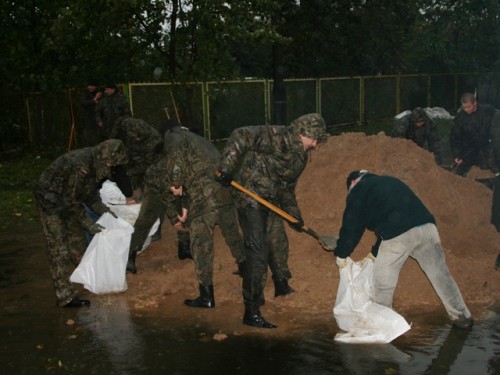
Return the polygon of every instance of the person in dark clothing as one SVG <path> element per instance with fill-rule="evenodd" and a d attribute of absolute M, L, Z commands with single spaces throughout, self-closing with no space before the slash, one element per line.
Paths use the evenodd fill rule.
<path fill-rule="evenodd" d="M 103 93 L 98 89 L 98 82 L 90 79 L 80 98 L 80 103 L 83 110 L 83 120 L 82 133 L 83 147 L 88 147 L 96 145 L 99 141 L 97 120 L 96 119 L 96 108 Z"/>
<path fill-rule="evenodd" d="M 454 169 L 455 173 L 465 177 L 474 165 L 484 169 L 491 169 L 492 153 L 490 135 L 491 123 L 496 110 L 493 106 L 486 104 L 482 104 L 478 103 L 474 94 L 470 93 L 464 93 L 461 98 L 461 103 L 462 107 L 453 120 L 453 124 L 449 135 L 451 149 L 454 161 Z"/>
<path fill-rule="evenodd" d="M 321 115 L 315 113 L 302 116 L 296 119 L 288 126 L 251 126 L 235 129 L 226 144 L 218 168 L 220 173 L 216 180 L 224 186 L 231 186 L 232 174 L 237 172 L 235 179 L 239 183 L 263 198 L 278 206 L 297 219 L 297 223 L 288 223 L 294 229 L 300 232 L 304 223 L 296 200 L 295 189 L 299 177 L 303 171 L 309 158 L 309 150 L 314 149 L 318 142 L 325 141 L 327 136 L 325 122 Z M 263 291 L 266 281 L 269 266 L 275 286 L 275 296 L 287 295 L 293 292 L 287 281 L 291 276 L 288 266 L 288 240 L 285 230 L 283 220 L 280 216 L 268 210 L 255 200 L 244 194 L 240 194 L 237 200 L 240 222 L 247 251 L 247 270 L 243 277 L 243 293 L 245 308 L 243 320 L 244 324 L 261 328 L 277 328 L 274 324 L 267 322 L 261 315 L 260 308 L 265 302 Z"/>
<path fill-rule="evenodd" d="M 121 117 L 127 115 L 131 115 L 130 107 L 123 93 L 118 88 L 115 83 L 111 82 L 105 85 L 104 91 L 104 95 L 102 96 L 96 109 L 96 117 L 97 123 L 100 133 L 101 141 L 108 139 L 112 130 L 116 120 Z"/>
<path fill-rule="evenodd" d="M 411 140 L 419 146 L 433 153 L 437 164 L 441 164 L 442 160 L 439 135 L 438 135 L 436 123 L 430 118 L 427 115 L 423 109 L 419 107 L 417 107 L 410 113 L 396 120 L 390 137 L 399 138 L 403 138 Z"/>
<path fill-rule="evenodd" d="M 414 258 L 425 273 L 443 304 L 454 325 L 463 328 L 472 327 L 473 320 L 456 283 L 451 275 L 445 262 L 444 253 L 436 226 L 434 217 L 414 192 L 402 181 L 394 177 L 376 175 L 363 170 L 358 170 L 350 173 L 347 178 L 348 194 L 340 232 L 335 251 L 337 265 L 341 268 L 348 263 L 347 259 L 355 249 L 366 229 L 372 230 L 377 235 L 377 240 L 368 256 L 375 259 L 373 273 L 373 301 L 383 306 L 392 307 L 393 296 L 401 269 L 409 257 Z"/>

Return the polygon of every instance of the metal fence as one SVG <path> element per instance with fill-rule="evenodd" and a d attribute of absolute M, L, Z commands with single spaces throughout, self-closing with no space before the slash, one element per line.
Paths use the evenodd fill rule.
<path fill-rule="evenodd" d="M 480 78 L 478 74 L 423 74 L 419 75 L 397 75 L 285 80 L 287 104 L 287 123 L 304 113 L 317 112 L 321 113 L 330 129 L 349 124 L 369 125 L 373 122 L 391 118 L 402 111 L 416 107 L 442 107 L 449 111 L 457 110 L 460 95 L 466 91 L 474 91 L 478 87 Z M 182 84 L 162 83 L 130 83 L 121 85 L 130 103 L 134 117 L 143 119 L 157 128 L 169 117 L 178 118 L 182 124 L 212 140 L 225 139 L 236 127 L 271 123 L 273 108 L 272 100 L 273 80 L 243 80 L 239 81 L 207 82 Z M 31 144 L 66 144 L 70 147 L 79 147 L 79 130 L 83 124 L 81 106 L 79 102 L 81 90 L 71 89 L 64 92 L 27 95 L 21 110 L 26 117 L 25 126 Z M 75 130 L 76 138 L 72 136 Z"/>

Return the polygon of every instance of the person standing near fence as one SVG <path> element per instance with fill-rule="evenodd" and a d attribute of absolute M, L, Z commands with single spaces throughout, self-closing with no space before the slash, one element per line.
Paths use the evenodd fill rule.
<path fill-rule="evenodd" d="M 97 120 L 96 119 L 96 110 L 103 92 L 98 89 L 98 84 L 96 80 L 89 80 L 87 85 L 80 98 L 80 103 L 83 110 L 83 119 L 82 134 L 83 147 L 88 147 L 96 145 L 99 141 Z"/>
<path fill-rule="evenodd" d="M 224 186 L 230 186 L 236 171 L 235 180 L 246 188 L 294 216 L 298 221 L 289 225 L 299 232 L 304 225 L 295 195 L 295 188 L 299 177 L 305 168 L 308 158 L 308 151 L 315 148 L 318 142 L 325 141 L 327 136 L 325 122 L 321 115 L 314 113 L 301 116 L 296 119 L 288 126 L 252 126 L 235 129 L 226 143 L 218 168 L 220 173 L 216 180 Z M 265 304 L 264 291 L 269 266 L 275 286 L 275 296 L 287 295 L 294 291 L 288 284 L 291 274 L 288 265 L 288 240 L 282 218 L 266 208 L 249 196 L 240 194 L 237 201 L 240 222 L 247 252 L 247 270 L 243 277 L 243 294 L 245 309 L 243 320 L 244 324 L 261 328 L 277 328 L 274 324 L 267 322 L 261 314 L 260 307 Z"/>
<path fill-rule="evenodd" d="M 93 235 L 105 228 L 90 219 L 85 212 L 85 206 L 89 207 L 94 212 L 99 215 L 111 211 L 100 199 L 98 191 L 103 181 L 111 177 L 113 167 L 126 164 L 128 160 L 124 144 L 119 140 L 107 140 L 93 147 L 81 148 L 65 153 L 54 161 L 41 175 L 39 179 L 35 184 L 33 193 L 46 239 L 50 268 L 57 300 L 57 305 L 61 307 L 81 307 L 90 305 L 90 301 L 78 297 L 76 289 L 70 281 L 71 272 L 79 263 L 87 247 L 87 242 L 84 234 L 86 230 Z"/>
<path fill-rule="evenodd" d="M 420 147 L 426 149 L 434 154 L 435 160 L 438 165 L 442 164 L 442 160 L 439 135 L 437 131 L 436 123 L 428 116 L 422 108 L 417 107 L 410 113 L 396 120 L 390 137 L 399 138 L 403 138 L 411 140 Z"/>
<path fill-rule="evenodd" d="M 101 141 L 108 139 L 115 122 L 120 117 L 126 115 L 131 115 L 130 107 L 123 93 L 118 88 L 114 82 L 110 82 L 105 85 L 104 94 L 100 100 L 96 110 L 96 117 Z"/>
<path fill-rule="evenodd" d="M 482 104 L 478 103 L 473 93 L 464 93 L 461 98 L 461 109 L 454 118 L 449 138 L 454 161 L 454 167 L 455 173 L 465 177 L 474 165 L 484 169 L 489 169 L 492 165 L 492 152 L 490 136 L 491 123 L 496 110 L 493 106 L 486 104 Z"/>

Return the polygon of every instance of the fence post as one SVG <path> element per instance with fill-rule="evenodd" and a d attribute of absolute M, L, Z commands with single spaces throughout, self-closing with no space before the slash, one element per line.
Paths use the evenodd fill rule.
<path fill-rule="evenodd" d="M 431 76 L 429 73 L 427 76 L 427 107 L 431 107 L 431 98 L 432 100 L 431 93 Z"/>
<path fill-rule="evenodd" d="M 365 116 L 365 107 L 364 88 L 364 77 L 360 75 L 359 80 L 359 96 L 360 94 L 359 101 L 359 124 L 363 124 L 363 120 Z"/>
<path fill-rule="evenodd" d="M 208 86 L 208 82 L 204 81 L 201 84 L 202 96 L 202 100 L 203 122 L 203 130 L 204 136 L 207 140 L 211 141 L 210 117 L 210 106 Z"/>
<path fill-rule="evenodd" d="M 401 93 L 401 76 L 399 73 L 396 78 L 396 114 L 397 114 L 401 113 L 401 97 L 400 99 Z"/>
<path fill-rule="evenodd" d="M 320 114 L 321 114 L 322 107 L 321 98 L 321 79 L 317 79 L 315 80 L 316 88 L 316 112 Z"/>

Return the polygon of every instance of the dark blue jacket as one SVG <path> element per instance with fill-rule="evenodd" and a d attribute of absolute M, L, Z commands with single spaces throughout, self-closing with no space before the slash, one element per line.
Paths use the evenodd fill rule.
<path fill-rule="evenodd" d="M 435 219 L 422 202 L 408 186 L 399 179 L 388 176 L 383 176 L 367 173 L 351 190 L 347 197 L 347 201 L 335 255 L 342 258 L 349 256 L 354 250 L 366 229 L 374 231 L 378 239 L 372 250 L 373 255 L 377 255 L 379 243 L 383 240 L 388 240 L 398 236 L 414 227 L 428 223 L 435 223 Z"/>

